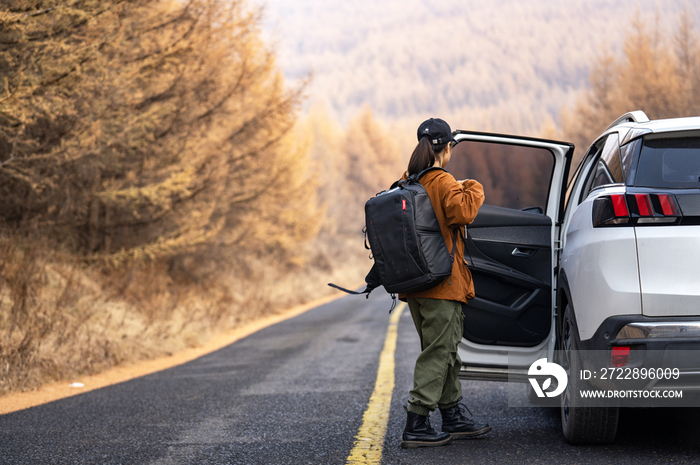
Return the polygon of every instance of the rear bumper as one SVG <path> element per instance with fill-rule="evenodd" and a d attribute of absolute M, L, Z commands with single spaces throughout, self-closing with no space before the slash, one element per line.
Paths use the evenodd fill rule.
<path fill-rule="evenodd" d="M 638 381 L 635 387 L 654 388 L 668 388 L 673 387 L 689 389 L 694 392 L 700 390 L 700 317 L 671 317 L 667 318 L 647 317 L 639 315 L 609 317 L 600 326 L 592 338 L 582 341 L 580 345 L 582 350 L 591 352 L 590 366 L 610 366 L 612 348 L 621 346 L 630 348 L 629 362 L 623 368 L 679 369 L 681 377 L 672 379 Z M 609 387 L 608 383 L 598 382 L 599 387 Z"/>
<path fill-rule="evenodd" d="M 620 315 L 606 318 L 591 338 L 580 342 L 581 350 L 608 350 L 616 346 L 628 346 L 632 345 L 649 350 L 700 350 L 700 317 L 648 317 L 641 315 Z"/>

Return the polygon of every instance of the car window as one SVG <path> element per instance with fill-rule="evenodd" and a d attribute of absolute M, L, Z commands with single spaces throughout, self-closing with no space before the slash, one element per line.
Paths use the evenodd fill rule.
<path fill-rule="evenodd" d="M 614 183 L 612 174 L 602 159 L 599 159 L 596 165 L 596 170 L 589 191 L 601 186 Z"/>
<path fill-rule="evenodd" d="M 619 152 L 619 141 L 617 133 L 613 133 L 596 143 L 596 147 L 602 147 L 600 155 L 590 175 L 579 199 L 579 203 L 583 201 L 593 189 L 601 186 L 625 182 Z"/>
<path fill-rule="evenodd" d="M 617 133 L 612 133 L 607 138 L 598 163 L 597 174 L 592 184 L 591 189 L 607 184 L 620 183 L 624 181 L 622 166 L 619 153 L 619 139 Z"/>
<path fill-rule="evenodd" d="M 591 158 L 596 157 L 602 145 L 594 144 L 589 148 L 588 152 L 584 155 L 575 172 L 571 177 L 567 186 L 567 190 L 565 196 L 565 203 L 567 210 L 569 207 L 569 200 L 576 187 L 581 182 L 580 178 L 585 175 L 587 171 L 586 167 L 589 165 Z"/>
<path fill-rule="evenodd" d="M 633 185 L 637 167 L 638 157 L 642 143 L 642 139 L 640 137 L 620 147 L 620 153 L 622 161 L 624 177 L 628 185 Z"/>
<path fill-rule="evenodd" d="M 588 154 L 584 158 L 582 165 L 589 166 L 593 165 L 593 167 L 588 170 L 582 169 L 579 176 L 587 176 L 582 182 L 580 190 L 576 187 L 576 192 L 578 196 L 575 201 L 575 205 L 580 204 L 586 197 L 591 189 L 591 186 L 598 174 L 597 165 L 601 152 L 605 144 L 606 138 L 602 138 L 594 143 L 589 150 Z M 580 184 L 575 183 L 575 187 Z"/>
<path fill-rule="evenodd" d="M 680 137 L 678 138 L 664 138 L 644 139 L 639 159 L 634 185 L 640 187 L 665 188 L 700 188 L 700 137 Z"/>
<path fill-rule="evenodd" d="M 529 209 L 544 212 L 546 208 L 551 180 L 553 173 L 555 161 L 553 153 L 546 149 L 525 146 L 473 141 L 462 141 L 453 148 L 453 155 L 446 168 L 457 179 L 475 179 L 484 186 L 485 204 L 518 210 Z"/>

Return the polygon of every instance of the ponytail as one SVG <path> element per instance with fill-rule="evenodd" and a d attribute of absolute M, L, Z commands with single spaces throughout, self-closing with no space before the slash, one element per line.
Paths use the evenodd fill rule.
<path fill-rule="evenodd" d="M 416 174 L 434 165 L 436 158 L 428 137 L 422 137 L 411 155 L 408 166 L 408 176 Z"/>
<path fill-rule="evenodd" d="M 425 136 L 420 139 L 410 158 L 407 171 L 409 176 L 420 173 L 422 171 L 435 165 L 436 159 L 436 153 L 430 141 L 429 137 Z M 447 144 L 441 144 L 435 147 L 438 154 L 444 149 Z"/>

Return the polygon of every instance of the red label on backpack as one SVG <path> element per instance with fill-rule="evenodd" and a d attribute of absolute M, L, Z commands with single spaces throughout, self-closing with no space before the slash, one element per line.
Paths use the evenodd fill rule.
<path fill-rule="evenodd" d="M 406 210 L 406 199 L 402 199 L 402 209 L 405 210 Z"/>

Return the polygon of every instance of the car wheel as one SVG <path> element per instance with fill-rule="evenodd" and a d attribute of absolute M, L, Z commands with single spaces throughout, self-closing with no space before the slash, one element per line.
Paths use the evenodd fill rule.
<path fill-rule="evenodd" d="M 594 407 L 585 404 L 585 400 L 577 400 L 576 406 L 572 406 L 571 400 L 574 393 L 582 389 L 589 389 L 590 385 L 582 380 L 578 380 L 576 374 L 582 367 L 579 351 L 580 343 L 572 306 L 570 304 L 566 307 L 561 324 L 560 343 L 560 363 L 567 373 L 569 382 L 565 391 L 561 396 L 561 417 L 563 434 L 568 443 L 575 444 L 603 444 L 613 442 L 617 429 L 619 414 L 619 407 Z"/>

